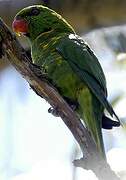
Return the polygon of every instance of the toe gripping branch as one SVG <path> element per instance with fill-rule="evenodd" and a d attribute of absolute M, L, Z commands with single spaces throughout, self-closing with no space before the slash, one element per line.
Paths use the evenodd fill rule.
<path fill-rule="evenodd" d="M 63 97 L 69 105 L 74 112 L 78 107 L 78 103 L 66 97 Z M 60 117 L 60 111 L 56 106 L 55 108 L 51 107 L 48 109 L 48 113 L 50 113 L 55 117 Z"/>

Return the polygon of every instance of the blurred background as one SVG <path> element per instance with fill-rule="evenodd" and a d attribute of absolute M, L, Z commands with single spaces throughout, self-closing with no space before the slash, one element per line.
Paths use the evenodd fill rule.
<path fill-rule="evenodd" d="M 42 179 L 69 180 L 81 180 L 85 178 L 87 180 L 93 180 L 97 179 L 91 171 L 87 171 L 80 168 L 75 168 L 72 163 L 74 159 L 81 157 L 81 153 L 79 148 L 72 135 L 64 124 L 60 118 L 52 117 L 47 111 L 50 106 L 46 101 L 42 99 L 33 92 L 27 83 L 13 67 L 12 67 L 5 58 L 0 59 L 0 180 L 38 180 Z M 79 1 L 71 0 L 28 0 L 0 0 L 0 15 L 10 27 L 16 13 L 24 7 L 35 4 L 42 4 L 52 8 L 62 15 L 75 29 L 78 34 L 91 46 L 98 58 L 104 70 L 106 76 L 109 99 L 118 115 L 125 124 L 126 120 L 126 41 L 126 1 L 124 0 L 77 0 Z M 117 173 L 121 180 L 126 180 L 126 130 L 121 128 L 112 129 L 111 131 L 103 130 L 104 141 L 108 162 L 113 170 Z M 29 47 L 27 40 L 20 36 L 20 41 L 25 48 Z"/>

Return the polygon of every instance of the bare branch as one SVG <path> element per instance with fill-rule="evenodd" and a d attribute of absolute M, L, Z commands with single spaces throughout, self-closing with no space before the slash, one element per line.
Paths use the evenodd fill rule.
<path fill-rule="evenodd" d="M 36 93 L 47 101 L 51 106 L 55 108 L 55 107 L 58 108 L 59 112 L 62 119 L 69 129 L 77 141 L 80 146 L 83 153 L 83 157 L 81 160 L 77 160 L 73 163 L 77 166 L 78 166 L 82 167 L 86 169 L 90 169 L 96 174 L 99 179 L 100 180 L 109 180 L 107 179 L 115 180 L 119 180 L 117 176 L 115 174 L 110 168 L 106 161 L 107 160 L 102 159 L 102 158 L 98 152 L 95 144 L 86 128 L 85 128 L 75 112 L 73 112 L 71 108 L 69 106 L 59 94 L 56 89 L 52 85 L 47 78 L 46 78 L 41 74 L 37 72 L 40 71 L 39 67 L 35 66 L 31 63 L 31 59 L 28 56 L 25 51 L 16 38 L 14 34 L 11 33 L 11 32 L 2 20 L 0 18 L 0 48 L 1 46 L 0 52 L 6 56 L 10 62 L 17 70 L 28 82 L 32 88 Z"/>

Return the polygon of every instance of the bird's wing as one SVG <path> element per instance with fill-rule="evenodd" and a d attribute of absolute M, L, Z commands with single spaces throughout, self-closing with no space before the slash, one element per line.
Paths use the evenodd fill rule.
<path fill-rule="evenodd" d="M 94 54 L 89 47 L 81 38 L 76 35 L 72 34 L 68 35 L 70 36 L 66 36 L 60 40 L 58 45 L 57 45 L 56 49 L 60 54 L 69 64 L 73 70 L 81 79 L 81 80 L 85 82 L 91 91 L 97 98 L 101 103 L 106 110 L 110 113 L 111 116 L 115 115 L 119 122 L 119 120 L 118 116 L 115 113 L 112 107 L 107 100 L 107 95 L 106 82 L 104 74 L 100 64 L 97 58 Z"/>

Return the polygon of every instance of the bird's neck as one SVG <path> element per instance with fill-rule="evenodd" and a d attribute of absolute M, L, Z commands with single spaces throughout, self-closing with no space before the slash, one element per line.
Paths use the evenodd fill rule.
<path fill-rule="evenodd" d="M 41 42 L 48 42 L 51 38 L 56 36 L 57 35 L 56 30 L 55 32 L 52 28 L 51 30 L 44 32 L 40 33 L 37 37 L 33 42 L 40 38 L 41 38 Z"/>
<path fill-rule="evenodd" d="M 37 37 L 32 43 L 32 45 L 31 43 L 32 47 L 37 45 L 38 47 L 38 45 L 42 47 L 41 51 L 45 51 L 43 50 L 46 49 L 46 47 L 54 48 L 60 39 L 69 34 L 70 34 L 69 32 L 65 33 L 63 32 L 64 33 L 59 32 L 61 33 L 58 33 L 52 30 L 49 31 L 44 33 L 42 33 L 38 36 Z"/>
<path fill-rule="evenodd" d="M 48 29 L 48 30 L 44 32 L 36 33 L 38 34 L 35 38 L 33 35 L 30 37 L 29 37 L 31 44 L 35 43 L 33 42 L 37 40 L 35 39 L 39 39 L 41 36 L 41 40 L 46 42 L 47 41 L 51 38 L 59 35 L 60 34 L 64 34 L 62 33 L 66 34 L 75 33 L 73 29 L 69 28 L 66 28 L 62 29 Z M 31 38 L 32 37 L 34 38 Z"/>

